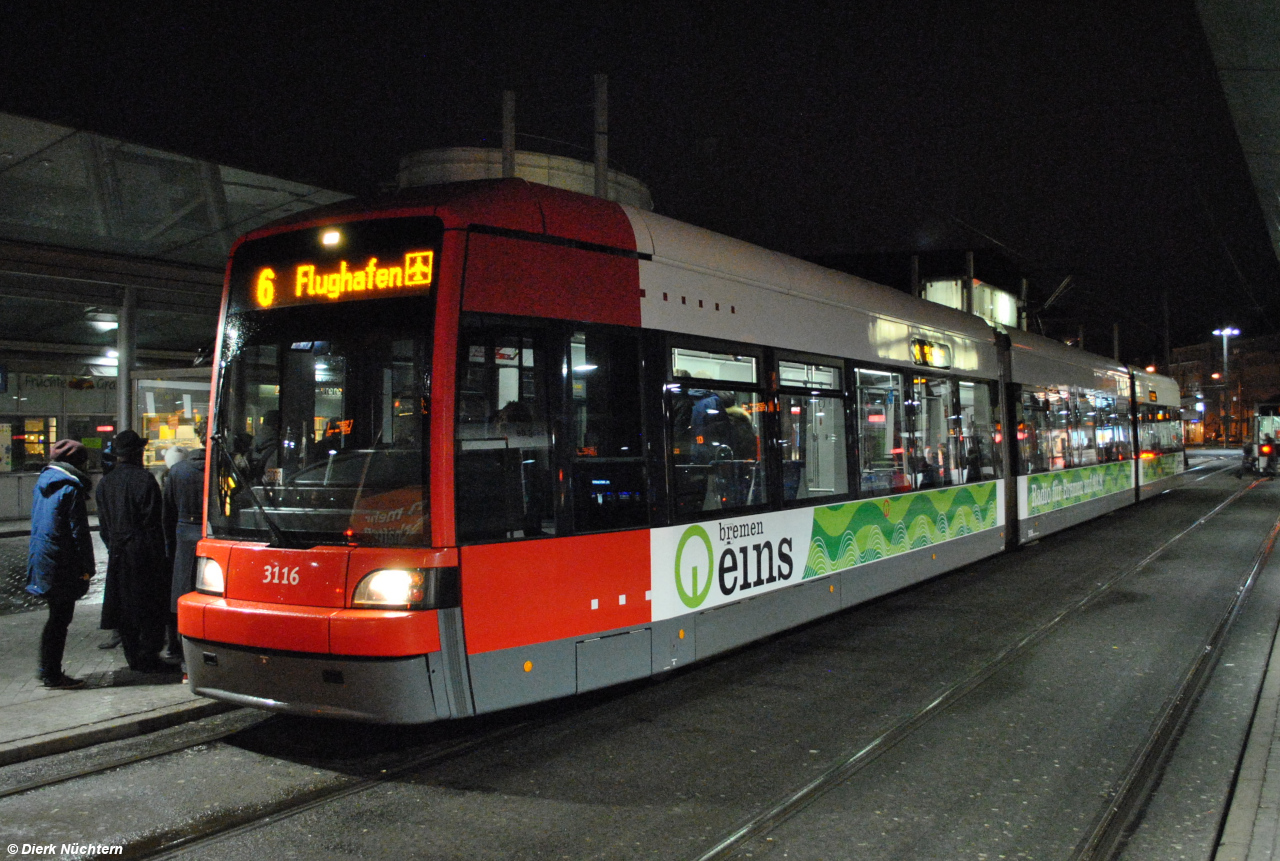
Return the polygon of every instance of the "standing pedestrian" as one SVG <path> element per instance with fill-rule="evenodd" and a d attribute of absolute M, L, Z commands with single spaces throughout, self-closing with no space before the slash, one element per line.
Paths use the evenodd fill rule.
<path fill-rule="evenodd" d="M 170 607 L 168 657 L 181 659 L 181 645 L 176 630 L 177 601 L 180 596 L 195 590 L 194 582 L 196 546 L 201 537 L 204 497 L 205 448 L 194 448 L 179 462 L 170 469 L 164 491 L 164 530 L 169 556 L 172 560 L 172 579 L 170 595 Z M 204 421 L 199 421 L 196 426 L 197 439 L 203 440 L 205 431 Z"/>
<path fill-rule="evenodd" d="M 163 643 L 171 576 L 166 554 L 163 527 L 163 504 L 160 488 L 141 462 L 147 441 L 131 430 L 124 430 L 112 440 L 117 465 L 99 484 L 96 495 L 102 537 L 108 551 L 108 568 L 102 626 L 119 630 L 123 650 L 130 669 L 149 673 L 174 671 L 173 667 L 161 661 L 157 654 Z"/>
<path fill-rule="evenodd" d="M 121 639 L 118 631 L 113 628 L 112 623 L 108 623 L 107 619 L 109 611 L 108 604 L 104 601 L 100 613 L 101 617 L 100 628 L 109 630 L 108 638 L 98 645 L 98 649 L 112 649 L 120 645 Z M 115 466 L 116 460 L 111 440 L 108 440 L 102 453 L 101 460 L 102 473 L 103 477 L 110 473 Z M 105 591 L 111 591 L 110 580 L 108 576 Z"/>
<path fill-rule="evenodd" d="M 49 616 L 41 635 L 38 678 L 47 689 L 68 689 L 82 687 L 85 682 L 63 674 L 62 663 L 68 629 L 74 614 L 75 602 L 86 594 L 95 566 L 87 512 L 87 501 L 92 481 L 83 471 L 88 459 L 88 450 L 81 442 L 60 439 L 51 447 L 51 462 L 41 471 L 34 489 L 26 591 L 43 599 L 49 608 Z"/>

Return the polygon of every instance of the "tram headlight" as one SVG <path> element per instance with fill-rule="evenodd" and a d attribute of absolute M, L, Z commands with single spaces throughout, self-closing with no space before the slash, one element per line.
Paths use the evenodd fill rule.
<path fill-rule="evenodd" d="M 225 576 L 222 568 L 216 560 L 206 557 L 197 557 L 196 562 L 195 585 L 196 591 L 203 593 L 222 596 L 225 591 Z"/>
<path fill-rule="evenodd" d="M 352 607 L 367 609 L 435 609 L 459 605 L 458 572 L 456 568 L 389 568 L 375 570 L 365 575 L 356 586 L 352 598 Z"/>

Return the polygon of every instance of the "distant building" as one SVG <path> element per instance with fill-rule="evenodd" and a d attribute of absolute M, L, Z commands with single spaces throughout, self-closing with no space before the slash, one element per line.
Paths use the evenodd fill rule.
<path fill-rule="evenodd" d="M 1224 385 L 1222 343 L 1218 338 L 1202 344 L 1172 349 L 1168 374 L 1178 381 L 1182 393 L 1187 441 L 1191 443 L 1209 443 L 1240 444 L 1254 415 L 1257 403 L 1275 399 L 1280 393 L 1280 335 L 1238 337 L 1228 340 L 1228 358 Z"/>

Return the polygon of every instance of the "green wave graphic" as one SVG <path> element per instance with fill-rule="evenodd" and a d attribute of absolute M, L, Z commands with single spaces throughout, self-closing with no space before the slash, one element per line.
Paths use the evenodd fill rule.
<path fill-rule="evenodd" d="M 997 507 L 997 482 L 912 493 L 872 500 L 864 500 L 814 509 L 811 539 L 803 579 L 820 576 L 893 555 L 928 546 L 995 527 Z"/>

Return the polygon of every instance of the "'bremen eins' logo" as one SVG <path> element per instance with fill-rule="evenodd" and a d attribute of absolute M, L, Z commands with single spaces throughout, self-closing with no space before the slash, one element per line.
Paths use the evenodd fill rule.
<path fill-rule="evenodd" d="M 675 583 L 680 598 L 684 605 L 692 609 L 699 607 L 708 596 L 714 577 L 714 559 L 712 545 L 708 534 L 702 526 L 692 525 L 685 530 L 677 546 L 675 556 Z M 696 542 L 689 549 L 688 559 L 684 556 L 686 548 L 693 538 L 699 540 L 701 547 Z M 690 585 L 686 589 L 686 582 Z"/>

